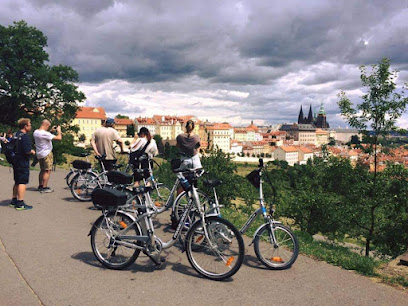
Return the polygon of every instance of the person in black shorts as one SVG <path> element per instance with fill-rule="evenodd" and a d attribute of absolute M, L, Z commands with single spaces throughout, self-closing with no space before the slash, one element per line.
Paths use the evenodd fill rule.
<path fill-rule="evenodd" d="M 32 209 L 32 206 L 28 205 L 24 202 L 24 197 L 27 185 L 29 181 L 29 177 L 30 165 L 29 163 L 30 159 L 30 155 L 36 154 L 34 150 L 32 150 L 31 141 L 28 134 L 31 130 L 31 123 L 30 119 L 25 118 L 21 118 L 18 122 L 19 131 L 16 134 L 17 137 L 21 136 L 17 144 L 16 159 L 13 165 L 14 179 L 15 183 L 13 187 L 13 197 L 10 206 L 18 210 L 25 210 Z"/>

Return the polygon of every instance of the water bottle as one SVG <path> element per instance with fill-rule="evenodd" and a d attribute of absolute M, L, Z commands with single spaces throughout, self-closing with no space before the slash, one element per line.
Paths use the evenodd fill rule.
<path fill-rule="evenodd" d="M 183 178 L 180 179 L 180 182 L 182 186 L 184 191 L 188 191 L 191 190 L 191 186 L 187 179 L 183 177 Z"/>

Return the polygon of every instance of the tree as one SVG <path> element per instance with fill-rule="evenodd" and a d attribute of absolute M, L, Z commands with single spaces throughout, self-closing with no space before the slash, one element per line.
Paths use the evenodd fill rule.
<path fill-rule="evenodd" d="M 129 119 L 129 116 L 118 114 L 118 116 L 117 114 L 115 118 L 122 119 Z"/>
<path fill-rule="evenodd" d="M 159 154 L 165 155 L 164 154 L 165 149 L 163 144 L 162 137 L 158 134 L 157 134 L 153 136 L 153 138 L 156 142 L 158 148 Z"/>
<path fill-rule="evenodd" d="M 85 142 L 86 138 L 87 137 L 83 134 L 82 133 L 79 137 L 79 142 Z"/>
<path fill-rule="evenodd" d="M 127 129 L 126 127 L 127 131 L 126 134 L 133 137 L 135 136 L 135 128 L 134 124 L 130 124 L 132 125 L 127 125 Z"/>
<path fill-rule="evenodd" d="M 352 135 L 351 137 L 350 144 L 354 144 L 357 145 L 361 143 L 359 138 L 358 135 Z"/>
<path fill-rule="evenodd" d="M 366 239 L 366 256 L 369 256 L 370 247 L 376 226 L 376 213 L 381 202 L 376 201 L 378 164 L 378 147 L 379 137 L 384 136 L 390 132 L 398 130 L 396 126 L 396 121 L 402 114 L 405 110 L 408 103 L 408 98 L 404 97 L 404 92 L 397 92 L 395 81 L 397 77 L 397 71 L 389 72 L 390 64 L 388 59 L 383 58 L 378 65 L 373 65 L 371 74 L 367 75 L 365 66 L 360 66 L 362 85 L 367 88 L 367 93 L 362 96 L 362 102 L 354 108 L 351 102 L 343 91 L 339 95 L 340 99 L 338 103 L 342 114 L 351 126 L 358 129 L 365 134 L 368 134 L 368 128 L 372 130 L 374 165 L 374 171 L 371 191 L 370 196 L 363 201 L 365 205 L 370 206 L 367 226 L 368 232 Z"/>
<path fill-rule="evenodd" d="M 44 49 L 47 45 L 47 37 L 35 27 L 29 27 L 25 21 L 19 21 L 8 27 L 0 26 L 0 107 L 2 111 L 0 115 L 0 122 L 14 127 L 17 119 L 21 117 L 35 118 L 39 120 L 45 118 L 52 118 L 54 124 L 65 125 L 65 131 L 74 117 L 78 107 L 77 103 L 85 100 L 85 95 L 79 91 L 75 84 L 79 79 L 78 73 L 70 67 L 61 65 L 53 66 L 48 65 L 49 57 Z"/>

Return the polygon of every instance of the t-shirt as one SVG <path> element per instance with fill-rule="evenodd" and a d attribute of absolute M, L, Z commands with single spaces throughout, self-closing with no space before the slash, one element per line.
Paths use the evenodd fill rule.
<path fill-rule="evenodd" d="M 29 168 L 30 154 L 28 153 L 30 153 L 32 149 L 30 137 L 25 133 L 18 131 L 16 134 L 16 136 L 22 135 L 20 140 L 17 145 L 17 154 L 16 163 L 12 165 L 15 168 Z"/>
<path fill-rule="evenodd" d="M 116 153 L 113 148 L 113 141 L 119 140 L 121 138 L 120 137 L 118 133 L 114 128 L 110 127 L 99 127 L 92 135 L 92 140 L 94 140 L 97 148 L 100 154 L 106 154 L 106 160 L 115 160 L 116 158 Z"/>
<path fill-rule="evenodd" d="M 151 139 L 151 140 L 145 151 L 150 157 L 153 157 L 157 155 L 158 154 L 158 150 L 156 142 L 154 139 Z M 144 137 L 140 137 L 142 138 L 138 138 L 135 143 L 131 146 L 130 151 L 133 152 L 143 149 L 147 142 L 147 139 Z"/>
<path fill-rule="evenodd" d="M 182 133 L 184 134 L 179 134 L 176 139 L 177 141 L 177 145 L 179 148 L 181 153 L 184 153 L 187 157 L 191 157 L 197 154 L 198 153 L 198 149 L 200 145 L 200 137 L 197 135 L 190 135 L 189 137 L 187 133 Z"/>
<path fill-rule="evenodd" d="M 52 139 L 56 136 L 45 130 L 44 130 L 39 129 L 35 130 L 33 134 L 36 148 L 36 154 L 38 159 L 41 159 L 46 157 L 52 150 L 53 149 L 52 140 Z"/>

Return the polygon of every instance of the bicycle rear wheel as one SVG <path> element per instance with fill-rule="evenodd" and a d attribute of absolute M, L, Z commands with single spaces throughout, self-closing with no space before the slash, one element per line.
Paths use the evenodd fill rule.
<path fill-rule="evenodd" d="M 68 187 L 72 186 L 71 185 L 72 178 L 74 177 L 75 172 L 71 169 L 67 175 L 66 174 L 65 180 Z"/>
<path fill-rule="evenodd" d="M 280 224 L 273 226 L 273 231 L 275 238 L 275 245 L 273 242 L 271 230 L 268 224 L 265 224 L 258 233 L 254 241 L 254 247 L 257 258 L 267 267 L 271 269 L 280 270 L 290 268 L 297 258 L 299 250 L 298 242 L 296 237 L 290 229 Z"/>
<path fill-rule="evenodd" d="M 132 264 L 137 258 L 141 250 L 118 244 L 118 241 L 124 241 L 117 237 L 112 236 L 112 229 L 118 232 L 128 227 L 129 229 L 126 235 L 133 236 L 139 236 L 140 232 L 138 228 L 130 217 L 120 212 L 113 212 L 108 214 L 106 219 L 103 217 L 98 219 L 93 226 L 91 233 L 91 244 L 93 252 L 98 261 L 107 268 L 120 270 L 125 268 Z M 133 245 L 134 241 L 125 241 Z"/>
<path fill-rule="evenodd" d="M 201 221 L 195 223 L 188 232 L 185 243 L 188 259 L 193 268 L 200 274 L 212 280 L 222 280 L 230 277 L 238 271 L 242 264 L 244 257 L 244 245 L 242 237 L 238 230 L 228 221 L 217 217 L 207 217 L 205 221 L 210 242 L 206 239 Z"/>
<path fill-rule="evenodd" d="M 87 172 L 85 173 L 78 173 L 72 180 L 70 188 L 73 196 L 80 201 L 90 201 L 91 199 L 91 194 L 94 189 L 100 185 L 99 183 L 99 179 L 97 175 L 91 172 Z"/>

